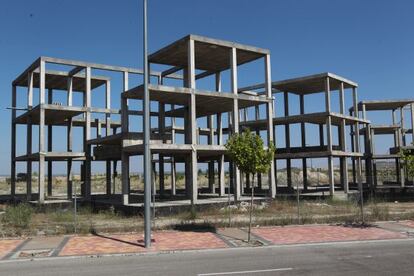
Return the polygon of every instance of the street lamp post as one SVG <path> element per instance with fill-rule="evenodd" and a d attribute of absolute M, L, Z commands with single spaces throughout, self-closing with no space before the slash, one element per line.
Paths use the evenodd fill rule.
<path fill-rule="evenodd" d="M 151 211 L 150 207 L 151 201 L 151 163 L 149 143 L 150 143 L 150 103 L 148 87 L 149 77 L 147 39 L 147 0 L 143 0 L 143 59 L 144 81 L 144 100 L 143 104 L 144 118 L 144 129 L 143 127 L 144 135 L 144 235 L 145 247 L 148 248 L 151 246 Z"/>

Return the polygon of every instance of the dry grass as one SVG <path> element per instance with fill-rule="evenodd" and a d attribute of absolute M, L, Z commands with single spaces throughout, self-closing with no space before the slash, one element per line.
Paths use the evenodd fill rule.
<path fill-rule="evenodd" d="M 254 212 L 254 225 L 278 225 L 324 223 L 350 223 L 359 222 L 360 218 L 359 208 L 354 202 L 328 201 L 304 201 L 300 203 L 300 217 L 298 218 L 297 202 L 285 199 L 277 199 L 264 208 L 255 207 Z M 75 233 L 75 217 L 72 209 L 56 210 L 41 210 L 33 209 L 29 225 L 25 227 L 2 223 L 0 227 L 0 236 L 53 235 Z M 229 214 L 231 218 L 231 227 L 242 227 L 248 225 L 248 208 L 227 209 L 223 208 L 211 207 L 202 211 L 185 212 L 172 216 L 157 217 L 155 224 L 156 229 L 169 229 L 174 228 L 178 225 L 209 225 L 213 227 L 229 227 Z M 110 210 L 95 212 L 89 208 L 84 207 L 79 209 L 77 216 L 76 233 L 105 232 L 122 232 L 141 231 L 143 227 L 142 216 L 125 216 Z M 368 202 L 365 207 L 366 218 L 367 222 L 372 221 L 384 220 L 413 219 L 414 215 L 413 209 L 414 203 L 406 203 Z"/>

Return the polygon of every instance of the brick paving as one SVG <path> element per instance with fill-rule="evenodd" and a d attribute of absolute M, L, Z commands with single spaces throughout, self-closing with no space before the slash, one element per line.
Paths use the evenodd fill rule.
<path fill-rule="evenodd" d="M 55 256 L 69 256 L 113 254 L 168 251 L 181 250 L 226 248 L 230 246 L 226 242 L 215 234 L 210 232 L 174 231 L 159 231 L 153 233 L 153 237 L 152 248 L 148 250 L 144 248 L 143 233 L 110 235 L 97 235 L 64 237 L 41 238 L 34 240 L 28 240 L 23 245 L 24 239 L 8 239 L 0 240 L 0 260 L 8 257 L 13 251 L 31 248 L 42 248 L 48 245 L 55 248 Z M 294 244 L 318 242 L 349 241 L 364 240 L 396 239 L 407 238 L 408 235 L 394 231 L 373 227 L 362 228 L 328 225 L 310 225 L 306 226 L 266 227 L 252 229 L 252 233 L 261 239 L 266 241 L 270 244 Z M 414 228 L 414 221 L 402 221 L 397 223 L 399 224 Z"/>
<path fill-rule="evenodd" d="M 6 255 L 12 251 L 19 245 L 24 241 L 20 239 L 11 239 L 9 240 L 0 240 L 0 260 L 6 256 Z"/>
<path fill-rule="evenodd" d="M 61 256 L 76 255 L 113 254 L 120 253 L 131 253 L 148 252 L 144 247 L 143 234 L 121 234 L 123 235 L 93 236 L 72 237 L 63 248 L 59 255 Z M 201 249 L 223 248 L 227 246 L 222 240 L 212 233 L 206 232 L 184 232 L 167 231 L 163 232 L 154 232 L 152 247 L 149 251 L 163 251 L 178 250 Z"/>
<path fill-rule="evenodd" d="M 396 239 L 401 238 L 405 238 L 408 236 L 401 234 L 373 227 L 358 228 L 358 227 L 333 226 L 327 225 L 315 225 L 313 226 L 297 226 L 275 227 L 256 228 L 252 230 L 254 234 L 274 244 L 297 244 L 301 243 L 324 242 L 344 241 L 367 240 Z"/>

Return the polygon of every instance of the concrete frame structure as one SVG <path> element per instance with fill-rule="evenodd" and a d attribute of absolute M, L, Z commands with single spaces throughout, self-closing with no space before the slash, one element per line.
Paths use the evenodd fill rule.
<path fill-rule="evenodd" d="M 39 174 L 38 181 L 39 191 L 37 201 L 42 204 L 52 193 L 53 162 L 63 161 L 67 163 L 67 199 L 71 199 L 73 192 L 72 182 L 73 162 L 77 161 L 82 162 L 81 170 L 82 196 L 85 201 L 93 200 L 91 193 L 91 161 L 106 161 L 106 195 L 113 198 L 111 185 L 112 175 L 116 175 L 117 161 L 121 161 L 122 179 L 121 204 L 126 205 L 135 202 L 135 197 L 131 198 L 130 181 L 130 156 L 143 155 L 143 132 L 131 132 L 130 116 L 143 116 L 143 110 L 134 110 L 130 102 L 143 100 L 143 85 L 129 89 L 129 78 L 131 74 L 143 75 L 143 70 L 46 57 L 40 57 L 13 82 L 12 110 L 11 193 L 15 199 L 16 162 L 27 162 L 27 175 L 32 175 L 32 162 L 39 162 Z M 266 106 L 269 130 L 272 126 L 273 110 L 271 87 L 271 75 L 270 54 L 268 50 L 221 40 L 193 35 L 188 35 L 149 56 L 149 64 L 167 64 L 170 68 L 161 72 L 151 71 L 151 75 L 158 82 L 149 84 L 150 100 L 158 104 L 158 112 L 151 112 L 151 116 L 157 118 L 158 126 L 151 128 L 150 148 L 154 167 L 157 163 L 159 167 L 159 194 L 165 197 L 164 166 L 166 162 L 171 162 L 171 196 L 176 195 L 175 170 L 176 161 L 185 163 L 186 195 L 193 205 L 197 203 L 199 191 L 197 182 L 198 162 L 207 162 L 209 170 L 209 192 L 218 196 L 226 195 L 225 180 L 225 159 L 224 135 L 239 132 L 239 123 L 240 109 L 262 105 Z M 262 58 L 265 66 L 266 95 L 238 92 L 237 67 L 242 65 Z M 111 109 L 111 78 L 93 75 L 95 69 L 100 72 L 105 71 L 121 73 L 123 77 L 123 88 L 120 92 L 121 109 Z M 240 200 L 243 190 L 241 186 L 240 173 L 233 164 L 229 164 L 231 187 L 227 187 L 227 194 L 233 192 L 235 201 Z M 63 126 L 67 128 L 67 151 L 54 151 L 52 138 L 54 126 Z M 16 156 L 16 125 L 27 125 L 27 150 L 25 155 Z M 105 85 L 105 108 L 92 107 L 91 96 L 93 90 Z M 209 76 L 215 76 L 215 90 L 209 91 L 196 88 L 196 81 Z M 83 130 L 82 151 L 73 152 L 73 130 L 76 126 Z M 18 107 L 17 96 L 17 87 L 27 88 L 28 105 L 24 108 Z M 61 90 L 67 93 L 67 105 L 53 104 L 53 90 Z M 39 125 L 39 152 L 32 152 L 32 125 Z M 221 72 L 230 70 L 230 91 L 222 91 Z M 269 193 L 273 198 L 276 193 L 273 166 L 269 176 Z M 83 94 L 83 102 L 81 106 L 73 106 L 73 95 L 76 91 Z M 68 71 L 45 70 L 48 64 L 70 67 Z M 31 177 L 27 177 L 27 200 L 34 200 L 31 191 Z M 170 78 L 184 82 L 179 86 L 168 86 L 163 83 Z M 34 88 L 39 89 L 39 105 L 33 106 L 33 92 Z M 48 178 L 47 196 L 45 196 L 45 165 L 46 161 Z M 197 127 L 198 121 L 207 119 L 207 128 Z M 273 140 L 273 131 L 267 131 L 267 139 L 270 144 Z M 111 119 L 113 114 L 122 116 L 120 123 Z M 217 186 L 215 182 L 214 169 L 215 162 L 218 168 Z M 95 114 L 104 114 L 105 120 L 93 119 Z M 185 123 L 181 126 L 175 123 L 176 118 L 183 118 Z M 178 134 L 184 134 L 184 142 L 180 144 L 177 138 Z M 223 116 L 228 116 L 228 126 L 223 125 Z M 202 135 L 207 137 L 207 145 L 200 142 Z M 96 136 L 92 137 L 92 129 L 96 129 Z M 158 193 L 154 181 L 153 193 Z M 46 89 L 48 93 L 48 102 L 46 103 Z M 175 74 L 181 70 L 182 75 Z M 17 113 L 23 109 L 22 115 Z"/>
<path fill-rule="evenodd" d="M 349 116 L 345 114 L 345 91 L 351 89 L 354 106 L 356 106 L 357 100 L 357 89 L 358 85 L 356 83 L 331 73 L 324 73 L 315 75 L 273 82 L 272 85 L 273 93 L 283 93 L 284 99 L 284 116 L 274 118 L 273 123 L 274 127 L 281 125 L 285 127 L 285 148 L 277 148 L 276 160 L 286 160 L 287 182 L 288 188 L 293 189 L 291 175 L 292 171 L 291 164 L 291 160 L 296 159 L 302 159 L 303 175 L 303 186 L 306 191 L 308 187 L 307 182 L 307 160 L 310 158 L 326 158 L 328 162 L 327 166 L 330 186 L 329 189 L 330 195 L 333 196 L 335 191 L 333 158 L 340 158 L 341 185 L 346 194 L 349 190 L 348 167 L 347 157 L 357 161 L 358 165 L 357 168 L 353 167 L 353 172 L 358 175 L 357 183 L 361 182 L 360 172 L 361 158 L 365 155 L 360 151 L 358 139 L 352 140 L 352 151 L 346 149 L 346 126 L 349 125 L 358 131 L 361 125 L 368 125 L 370 121 L 354 116 Z M 305 108 L 305 96 L 318 93 L 324 93 L 325 97 L 325 110 L 321 112 L 306 113 Z M 308 146 L 306 138 L 306 124 L 314 124 L 319 126 L 319 134 L 320 146 Z M 291 147 L 290 138 L 290 128 L 292 124 L 300 124 L 301 128 L 301 147 Z M 289 112 L 289 93 L 293 94 L 299 97 L 300 108 L 300 114 L 292 116 Z M 243 127 L 247 127 L 254 130 L 259 131 L 264 127 L 266 122 L 263 120 L 254 120 L 241 123 Z M 331 108 L 331 95 L 334 90 L 338 90 L 339 98 L 340 113 L 333 112 Z M 339 145 L 334 145 L 332 137 L 332 126 L 338 126 L 338 135 Z M 260 90 L 264 85 L 257 85 L 241 89 L 241 91 Z M 358 134 L 356 130 L 356 138 Z"/>
<path fill-rule="evenodd" d="M 96 128 L 96 137 L 102 136 L 102 126 L 106 129 L 106 136 L 116 133 L 121 126 L 121 122 L 111 121 L 111 115 L 120 114 L 120 109 L 111 109 L 111 87 L 110 79 L 105 77 L 92 75 L 92 70 L 116 72 L 124 74 L 124 85 L 128 83 L 128 74 L 142 75 L 143 71 L 137 69 L 46 57 L 40 57 L 33 63 L 18 77 L 12 82 L 12 121 L 11 134 L 12 138 L 11 153 L 11 194 L 12 198 L 16 197 L 15 185 L 16 181 L 16 162 L 25 162 L 27 166 L 27 175 L 32 176 L 32 162 L 38 162 L 38 202 L 42 204 L 45 200 L 45 165 L 47 161 L 47 195 L 52 197 L 52 188 L 53 162 L 67 162 L 67 198 L 71 199 L 73 194 L 72 179 L 73 173 L 72 168 L 75 161 L 82 162 L 81 176 L 83 184 L 82 189 L 82 196 L 86 199 L 90 199 L 90 176 L 92 156 L 89 141 L 91 137 L 92 128 Z M 63 126 L 67 128 L 66 151 L 53 151 L 53 130 L 54 126 Z M 16 156 L 16 125 L 27 125 L 26 151 L 24 155 Z M 95 107 L 91 105 L 92 90 L 105 85 L 105 108 Z M 84 150 L 77 152 L 73 152 L 73 130 L 77 127 L 82 128 L 83 136 L 82 142 Z M 27 89 L 27 107 L 19 107 L 17 92 L 18 86 Z M 66 106 L 61 103 L 53 103 L 53 90 L 66 91 Z M 38 137 L 39 144 L 37 153 L 32 151 L 33 143 L 32 130 L 34 125 L 38 125 L 39 132 Z M 107 180 L 107 192 L 111 192 L 111 163 L 108 159 L 106 164 Z M 32 200 L 32 178 L 27 176 L 26 200 Z M 73 106 L 73 99 L 74 93 L 82 93 L 83 101 L 81 106 Z M 69 66 L 69 71 L 47 70 L 47 65 Z M 33 96 L 35 88 L 39 89 L 39 98 L 38 105 L 33 106 Z M 92 114 L 104 114 L 105 120 L 91 120 Z M 151 72 L 152 76 L 159 77 L 161 73 Z M 173 74 L 167 77 L 182 79 L 177 75 Z M 114 170 L 116 170 L 116 159 L 114 161 Z M 47 125 L 47 138 L 44 132 Z M 48 102 L 46 102 L 46 90 Z M 19 110 L 24 112 L 18 114 Z"/>
<path fill-rule="evenodd" d="M 375 160 L 388 158 L 396 159 L 398 179 L 405 179 L 397 154 L 401 148 L 407 147 L 406 134 L 413 134 L 414 100 L 388 101 L 363 101 L 358 103 L 357 83 L 331 73 L 326 73 L 273 82 L 271 78 L 270 50 L 189 34 L 148 56 L 149 66 L 167 67 L 159 72 L 151 71 L 152 82 L 148 86 L 152 109 L 150 115 L 158 123 L 150 129 L 150 149 L 153 168 L 153 193 L 167 199 L 186 198 L 192 205 L 197 204 L 200 196 L 221 197 L 233 195 L 235 201 L 241 200 L 245 188 L 250 187 L 250 176 L 243 177 L 235 166 L 226 158 L 225 137 L 248 128 L 261 135 L 265 132 L 267 145 L 275 142 L 276 126 L 283 126 L 285 130 L 285 148 L 278 147 L 276 156 L 268 176 L 268 190 L 262 189 L 263 176 L 258 175 L 259 190 L 264 191 L 272 198 L 276 197 L 277 181 L 277 160 L 286 160 L 287 189 L 292 193 L 292 160 L 301 160 L 303 171 L 303 189 L 308 190 L 308 160 L 315 158 L 325 158 L 327 162 L 330 196 L 335 194 L 334 158 L 338 158 L 341 172 L 341 187 L 347 194 L 350 189 L 350 183 L 362 185 L 362 159 L 366 163 L 367 181 L 372 188 L 376 187 Z M 130 157 L 144 155 L 144 132 L 134 132 L 131 116 L 143 117 L 143 111 L 136 103 L 144 100 L 144 86 L 140 85 L 130 88 L 131 76 L 144 74 L 142 70 L 137 69 L 46 57 L 40 57 L 12 82 L 12 95 L 11 196 L 16 199 L 16 162 L 25 162 L 27 176 L 32 175 L 32 162 L 38 162 L 38 197 L 32 195 L 32 177 L 27 177 L 27 201 L 37 200 L 40 204 L 52 196 L 53 162 L 65 162 L 67 166 L 67 199 L 71 199 L 73 194 L 73 162 L 81 162 L 82 198 L 87 201 L 112 199 L 123 205 L 138 203 L 141 191 L 130 191 Z M 264 83 L 239 89 L 238 66 L 259 60 L 264 61 Z M 91 165 L 92 161 L 106 161 L 106 193 L 103 198 L 91 196 Z M 92 70 L 122 74 L 122 89 L 118 90 L 121 105 L 119 109 L 111 108 L 111 77 L 95 75 Z M 394 134 L 394 146 L 386 156 L 376 155 L 373 150 L 374 136 L 381 134 Z M 394 121 L 392 125 L 384 126 L 371 125 L 365 113 L 371 110 L 392 110 Z M 324 94 L 324 112 L 306 112 L 305 96 L 314 94 Z M 65 151 L 54 150 L 53 129 L 58 126 L 65 127 L 67 134 Z M 16 137 L 18 125 L 26 125 L 26 154 L 17 156 Z M 199 163 L 206 163 L 208 168 L 208 190 L 200 189 L 197 179 Z M 310 147 L 307 143 L 306 130 L 307 125 L 316 125 L 319 129 L 319 145 Z M 179 162 L 185 166 L 185 191 L 177 191 L 176 178 L 176 166 Z M 105 92 L 105 107 L 94 107 L 91 100 L 93 91 L 103 87 Z M 282 117 L 274 117 L 274 94 L 283 93 L 284 113 Z M 121 164 L 122 176 L 121 195 L 115 195 L 112 188 L 119 160 Z M 295 124 L 300 124 L 300 147 L 291 147 L 291 126 Z M 82 128 L 82 151 L 73 150 L 75 128 Z M 299 97 L 299 115 L 291 114 L 289 108 L 289 95 Z M 19 107 L 17 93 L 19 87 L 27 90 L 27 107 Z M 54 90 L 65 91 L 67 104 L 54 103 Z M 345 91 L 352 92 L 352 106 L 349 115 L 345 114 Z M 198 80 L 213 77 L 210 90 L 197 88 Z M 404 122 L 404 110 L 408 105 L 411 111 L 411 129 L 406 129 Z M 165 164 L 170 164 L 171 181 L 169 194 L 165 184 Z M 331 98 L 335 90 L 339 96 L 339 112 L 333 112 Z M 33 126 L 38 126 L 39 145 L 37 151 L 33 150 Z M 229 72 L 229 91 L 223 91 L 223 74 Z M 79 106 L 74 104 L 74 93 L 81 93 L 83 101 Z M 348 159 L 352 160 L 352 182 L 348 176 Z M 333 127 L 338 127 L 338 145 L 333 140 Z M 39 99 L 37 106 L 33 101 L 34 89 L 38 89 Z M 254 119 L 248 121 L 246 113 L 254 108 Z M 49 65 L 65 67 L 69 70 L 50 70 Z M 347 148 L 346 134 L 349 127 L 351 149 Z M 395 112 L 400 110 L 401 122 L 396 124 Z M 361 133 L 365 139 L 363 151 L 359 141 Z M 230 178 L 226 184 L 226 167 Z M 158 188 L 155 181 L 158 166 Z M 104 119 L 94 118 L 98 114 L 103 115 Z M 113 120 L 113 116 L 120 116 L 120 121 Z M 265 112 L 260 113 L 260 107 L 265 107 Z M 168 84 L 172 80 L 180 84 Z M 403 188 L 406 181 L 400 181 Z"/>
<path fill-rule="evenodd" d="M 224 134 L 239 132 L 239 109 L 261 105 L 266 105 L 268 116 L 273 117 L 271 94 L 265 95 L 254 95 L 246 93 L 238 93 L 237 66 L 262 58 L 265 62 L 265 78 L 270 86 L 270 56 L 268 50 L 210 38 L 193 35 L 189 35 L 149 55 L 149 65 L 160 64 L 170 67 L 162 72 L 156 84 L 149 84 L 150 100 L 158 106 L 158 127 L 152 128 L 150 149 L 153 156 L 158 155 L 159 175 L 159 183 L 158 192 L 155 186 L 152 190 L 165 198 L 166 192 L 164 180 L 166 157 L 171 164 L 171 182 L 170 197 L 177 195 L 175 179 L 175 169 L 177 161 L 185 164 L 185 194 L 192 204 L 197 204 L 199 192 L 197 180 L 199 162 L 207 162 L 209 170 L 209 193 L 218 196 L 225 196 L 225 159 Z M 99 159 L 106 159 L 109 152 L 121 150 L 123 167 L 128 168 L 129 156 L 143 155 L 143 143 L 139 133 L 131 133 L 129 119 L 125 115 L 122 119 L 122 134 L 89 141 L 98 147 L 95 156 Z M 230 164 L 232 174 L 230 178 L 231 186 L 227 188 L 227 193 L 233 192 L 235 201 L 241 200 L 242 188 L 240 182 L 240 173 L 236 167 Z M 128 110 L 126 103 L 130 100 L 143 100 L 143 85 L 125 91 L 122 95 L 123 110 Z M 164 82 L 164 76 L 182 71 L 183 79 L 182 86 L 167 86 Z M 208 76 L 214 76 L 214 91 L 208 91 L 196 88 L 197 81 Z M 231 91 L 222 91 L 221 72 L 230 70 L 230 83 Z M 126 182 L 123 177 L 123 204 L 131 203 L 130 191 Z M 222 117 L 230 113 L 231 121 L 227 128 L 223 127 Z M 201 128 L 196 125 L 201 120 L 206 120 L 207 128 Z M 215 162 L 218 168 L 217 186 L 215 182 L 214 167 Z M 179 126 L 175 123 L 177 118 L 184 119 L 184 125 Z M 184 134 L 183 143 L 178 143 L 177 134 Z M 207 141 L 206 145 L 200 142 L 200 136 L 207 136 Z M 133 115 L 142 111 L 135 110 L 124 112 Z M 274 196 L 276 192 L 271 184 L 270 194 Z M 269 141 L 273 140 L 273 132 L 269 132 Z M 270 181 L 274 181 L 274 173 L 270 172 Z M 127 173 L 127 168 L 123 175 Z"/>
<path fill-rule="evenodd" d="M 364 138 L 364 145 L 366 154 L 364 158 L 365 164 L 366 182 L 371 192 L 378 188 L 385 188 L 395 186 L 394 184 L 398 184 L 402 188 L 406 186 L 408 182 L 407 175 L 404 168 L 401 163 L 400 153 L 401 149 L 411 149 L 414 147 L 407 142 L 407 134 L 411 134 L 411 141 L 414 142 L 414 99 L 404 99 L 400 100 L 386 100 L 362 101 L 358 103 L 358 110 L 353 107 L 349 109 L 350 115 L 353 116 L 357 113 L 365 119 L 369 117 L 367 113 L 374 111 L 385 112 L 389 112 L 391 116 L 391 124 L 371 124 L 360 130 Z M 377 162 L 380 160 L 391 160 L 395 160 L 396 183 L 387 183 L 387 185 L 378 186 L 377 171 Z M 388 153 L 380 154 L 375 151 L 376 137 L 380 135 L 393 135 L 393 147 L 387 149 Z M 409 110 L 411 123 L 408 128 L 405 119 L 405 111 Z M 352 131 L 351 138 L 355 135 Z"/>

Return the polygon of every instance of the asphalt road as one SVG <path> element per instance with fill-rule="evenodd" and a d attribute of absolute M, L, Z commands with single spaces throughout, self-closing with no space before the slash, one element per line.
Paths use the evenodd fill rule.
<path fill-rule="evenodd" d="M 347 243 L 313 244 L 292 246 L 230 249 L 180 252 L 175 253 L 143 255 L 69 258 L 59 258 L 30 261 L 10 261 L 0 263 L 0 275 L 109 275 L 113 276 L 128 275 L 235 275 L 252 275 L 256 276 L 271 275 L 414 275 L 414 240 L 394 241 L 355 242 Z"/>

